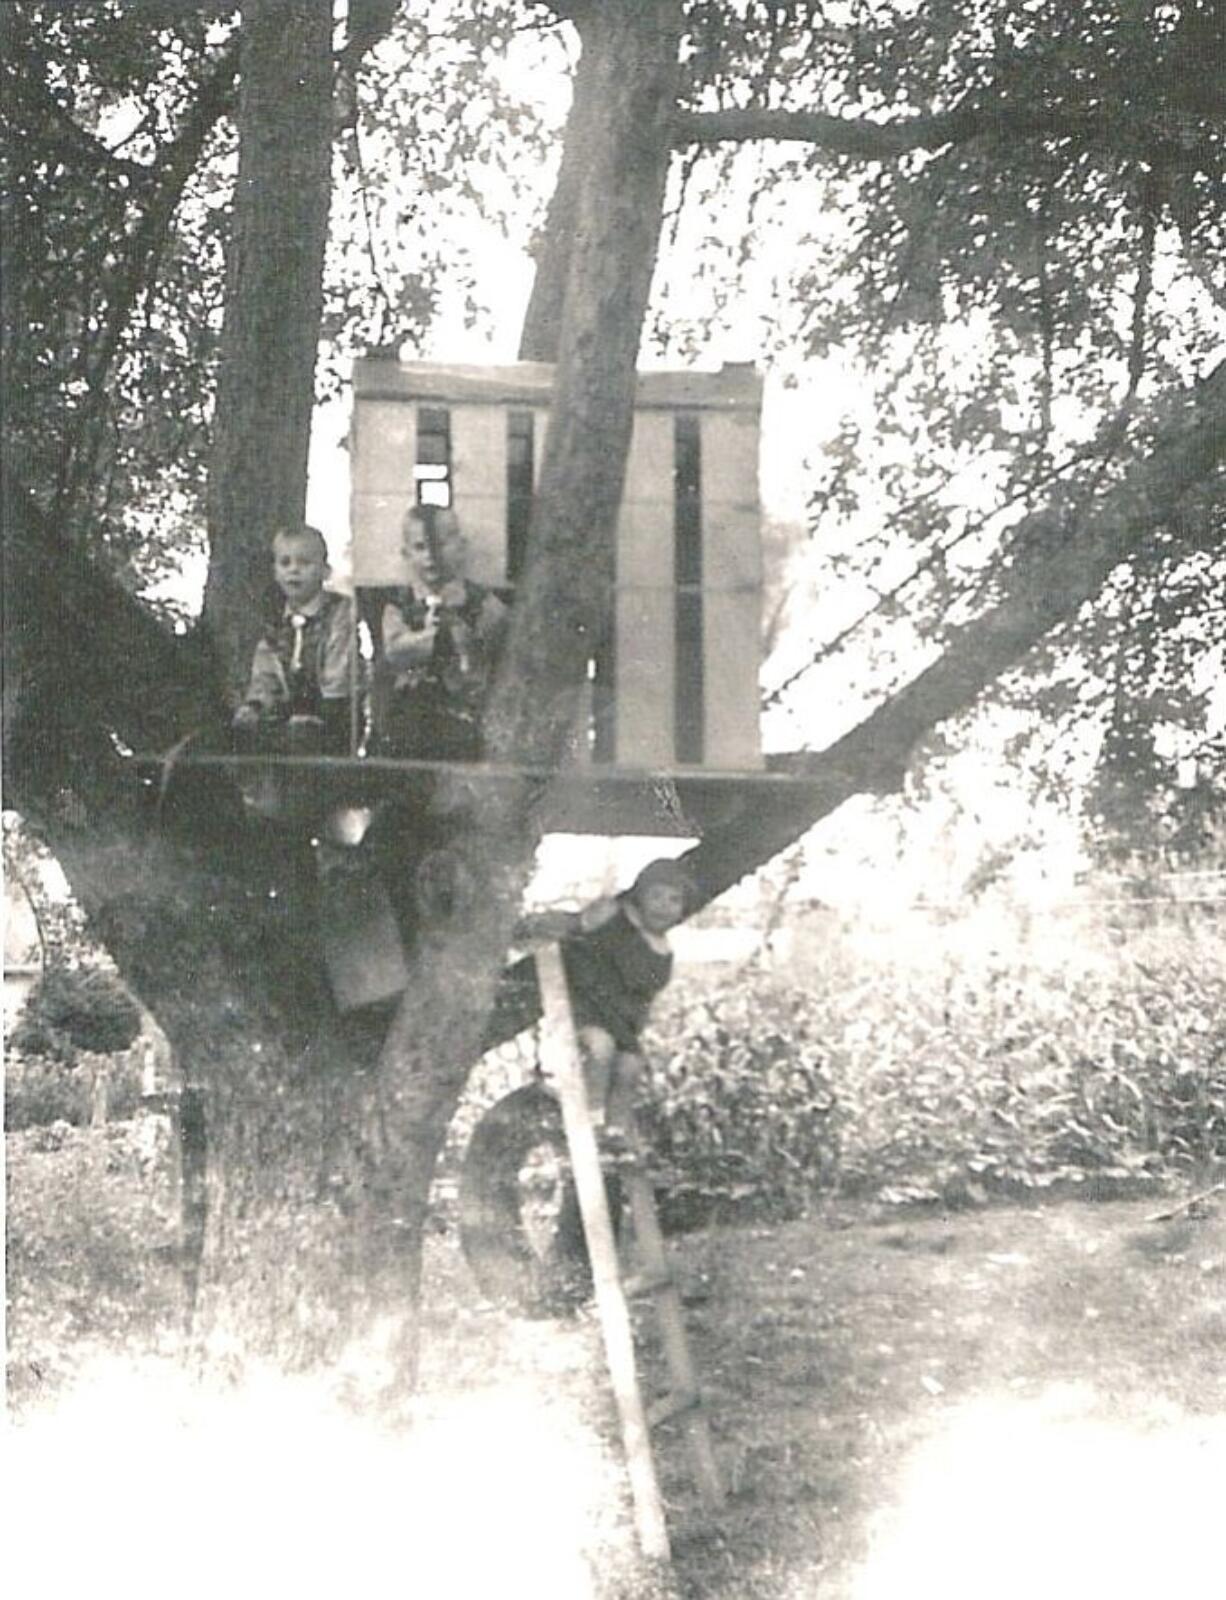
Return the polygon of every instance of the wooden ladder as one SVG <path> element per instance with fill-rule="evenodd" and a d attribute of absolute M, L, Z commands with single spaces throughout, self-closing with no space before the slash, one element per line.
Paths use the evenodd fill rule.
<path fill-rule="evenodd" d="M 555 943 L 538 949 L 536 961 L 543 1015 L 542 1062 L 558 1093 L 591 1265 L 597 1311 L 622 1434 L 640 1548 L 649 1559 L 670 1560 L 668 1536 L 650 1437 L 651 1427 L 676 1417 L 683 1421 L 690 1449 L 694 1481 L 704 1508 L 713 1511 L 723 1502 L 723 1489 L 684 1325 L 680 1295 L 669 1264 L 649 1174 L 637 1155 L 618 1170 L 630 1206 L 639 1270 L 627 1278 L 622 1276 L 560 949 Z M 651 1407 L 645 1406 L 640 1389 L 627 1296 L 649 1295 L 654 1304 L 672 1390 Z"/>

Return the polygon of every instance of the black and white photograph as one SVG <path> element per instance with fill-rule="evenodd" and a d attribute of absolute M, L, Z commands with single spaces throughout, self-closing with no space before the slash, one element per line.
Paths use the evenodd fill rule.
<path fill-rule="evenodd" d="M 1226 1597 L 1226 205 L 1226 2 L 1165 0 L 0 0 L 5 1471 L 3 1577 L 15 1595 L 134 1600 L 391 1595 L 433 1600 L 1146 1600 Z"/>

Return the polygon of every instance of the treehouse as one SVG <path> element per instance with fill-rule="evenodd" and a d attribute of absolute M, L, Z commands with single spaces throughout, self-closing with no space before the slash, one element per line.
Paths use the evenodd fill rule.
<path fill-rule="evenodd" d="M 183 766 L 221 768 L 261 814 L 346 845 L 361 842 L 365 818 L 410 818 L 376 871 L 388 881 L 417 881 L 434 842 L 431 819 L 458 818 L 468 798 L 492 786 L 533 781 L 545 831 L 697 837 L 713 827 L 752 822 L 766 793 L 805 782 L 767 769 L 758 736 L 762 574 L 758 472 L 761 384 L 750 365 L 731 365 L 715 373 L 659 372 L 640 374 L 614 552 L 615 583 L 606 625 L 594 639 L 583 715 L 561 772 L 453 758 L 434 750 L 397 751 L 382 727 L 392 664 L 383 659 L 381 616 L 405 592 L 410 573 L 402 547 L 406 512 L 415 507 L 447 508 L 457 518 L 467 546 L 468 577 L 499 595 L 513 622 L 516 588 L 523 574 L 534 495 L 548 430 L 553 370 L 549 365 L 455 366 L 370 358 L 355 363 L 350 447 L 352 564 L 357 632 L 346 747 L 327 756 L 262 745 L 245 753 L 177 752 Z M 447 888 L 386 909 L 368 881 L 346 913 L 329 915 L 330 933 L 350 929 L 328 958 L 337 997 L 348 1007 L 403 986 L 405 966 L 390 923 L 446 914 Z M 333 823 L 358 818 L 351 834 Z"/>
<path fill-rule="evenodd" d="M 468 578 L 499 597 L 512 626 L 550 415 L 551 366 L 461 367 L 370 358 L 354 365 L 351 442 L 351 566 L 355 600 L 347 750 L 324 755 L 265 745 L 245 753 L 180 750 L 160 763 L 163 799 L 180 764 L 217 783 L 247 807 L 239 836 L 254 839 L 251 950 L 285 966 L 307 1006 L 320 954 L 330 1005 L 352 1014 L 393 1001 L 409 987 L 420 934 L 454 919 L 480 890 L 464 862 L 465 802 L 493 786 L 532 783 L 542 829 L 560 832 L 697 836 L 716 826 L 752 824 L 766 791 L 790 788 L 800 781 L 767 769 L 759 739 L 759 686 L 762 573 L 758 469 L 761 385 L 752 368 L 640 374 L 614 550 L 614 585 L 604 626 L 594 631 L 584 704 L 568 759 L 558 772 L 395 748 L 387 706 L 403 689 L 386 613 L 418 604 L 404 538 L 406 514 L 415 507 L 437 509 L 419 521 L 426 542 L 440 538 L 437 510 L 453 512 L 465 539 Z M 510 1038 L 538 1015 L 540 996 L 531 963 L 520 960 L 504 972 L 486 1042 Z M 496 1159 L 479 1143 L 469 1171 L 491 1166 L 494 1197 L 516 1193 L 517 1156 Z M 277 627 L 293 625 L 299 653 L 308 621 L 277 604 Z M 334 690 L 325 704 L 316 685 L 318 726 L 346 705 Z M 295 660 L 288 654 L 282 677 L 294 709 Z M 442 622 L 428 638 L 435 668 Z M 307 928 L 299 950 L 285 934 Z M 252 813 L 273 828 L 248 826 Z"/>
<path fill-rule="evenodd" d="M 712 372 L 656 372 L 640 374 L 614 554 L 615 587 L 606 628 L 592 650 L 583 715 L 563 772 L 532 774 L 547 788 L 544 821 L 554 831 L 694 836 L 753 807 L 755 785 L 775 787 L 790 780 L 766 771 L 758 733 L 762 573 L 758 471 L 761 382 L 747 363 Z M 426 750 L 406 760 L 381 737 L 389 672 L 382 655 L 380 614 L 408 581 L 401 537 L 405 514 L 412 506 L 448 508 L 456 514 L 467 543 L 469 577 L 497 593 L 511 609 L 523 569 L 534 494 L 548 427 L 553 369 L 550 365 L 459 366 L 369 358 L 354 363 L 351 439 L 351 565 L 365 671 L 353 681 L 348 755 L 189 756 L 214 763 L 257 761 L 294 771 L 294 787 L 325 803 L 343 798 L 361 804 L 437 784 L 441 767 L 455 785 L 518 783 L 526 769 L 482 762 L 463 768 Z"/>
<path fill-rule="evenodd" d="M 575 764 L 605 768 L 752 771 L 762 768 L 758 726 L 761 565 L 757 474 L 761 385 L 750 366 L 730 366 L 717 373 L 661 372 L 640 375 L 615 550 L 615 594 L 607 628 L 590 661 L 590 708 L 575 742 Z M 453 508 L 469 544 L 470 576 L 512 598 L 523 567 L 534 489 L 547 435 L 552 367 L 529 362 L 501 368 L 442 366 L 367 359 L 354 365 L 351 454 L 353 575 L 362 614 L 372 617 L 388 588 L 405 583 L 400 531 L 406 510 L 415 503 Z"/>

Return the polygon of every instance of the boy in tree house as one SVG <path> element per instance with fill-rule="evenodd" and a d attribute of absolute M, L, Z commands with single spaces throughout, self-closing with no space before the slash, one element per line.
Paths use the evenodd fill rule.
<path fill-rule="evenodd" d="M 284 603 L 280 616 L 267 629 L 256 645 L 247 693 L 233 720 L 236 731 L 298 750 L 339 754 L 349 750 L 353 674 L 356 666 L 354 609 L 351 599 L 324 587 L 330 572 L 324 536 L 307 523 L 280 528 L 272 538 L 273 577 Z"/>
<path fill-rule="evenodd" d="M 634 1102 L 646 1070 L 638 1036 L 656 996 L 671 978 L 673 955 L 666 935 L 697 903 L 697 884 L 683 864 L 663 857 L 645 865 L 628 891 L 596 901 L 579 913 L 546 913 L 526 918 L 520 928 L 529 937 L 559 939 L 577 1034 L 584 1056 L 586 1086 L 594 1123 L 614 1150 L 634 1140 Z"/>
<path fill-rule="evenodd" d="M 409 580 L 405 588 L 384 606 L 380 623 L 383 656 L 393 682 L 384 722 L 384 742 L 392 753 L 412 758 L 472 761 L 482 758 L 482 714 L 497 655 L 506 633 L 507 607 L 491 590 L 467 577 L 468 546 L 454 510 L 418 504 L 408 509 L 402 527 L 402 549 Z"/>

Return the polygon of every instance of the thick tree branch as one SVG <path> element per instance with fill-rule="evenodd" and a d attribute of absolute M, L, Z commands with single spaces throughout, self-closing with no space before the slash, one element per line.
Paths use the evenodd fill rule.
<path fill-rule="evenodd" d="M 166 748 L 187 730 L 208 722 L 218 711 L 208 659 L 196 640 L 174 635 L 46 518 L 7 462 L 3 478 L 3 574 L 4 786 L 9 802 L 24 810 L 36 795 L 56 785 L 65 760 L 85 755 L 85 744 L 105 744 L 111 730 L 132 748 Z"/>
<path fill-rule="evenodd" d="M 521 332 L 519 355 L 520 360 L 556 361 L 568 277 L 577 224 L 577 213 L 584 177 L 594 156 L 593 93 L 597 61 L 595 51 L 584 49 L 576 70 L 572 102 L 564 132 L 561 164 L 542 233 L 535 250 L 537 262 L 532 291 Z"/>
<path fill-rule="evenodd" d="M 701 884 L 703 905 L 802 837 L 814 825 L 858 793 L 885 793 L 900 786 L 911 751 L 937 724 L 968 709 L 983 690 L 1098 591 L 1114 567 L 1143 549 L 1155 530 L 1176 514 L 1183 495 L 1226 464 L 1226 366 L 1224 362 L 1194 390 L 1193 417 L 1166 436 L 1070 528 L 1067 518 L 1049 510 L 1033 514 L 1016 531 L 1013 559 L 1001 576 L 1001 599 L 988 613 L 952 632 L 942 657 L 826 751 L 775 758 L 771 767 L 812 781 L 790 794 L 766 798 L 755 790 L 751 810 L 712 830 L 684 856 Z M 539 1006 L 530 962 L 521 962 L 507 972 L 486 1044 L 498 1044 L 535 1019 Z"/>
<path fill-rule="evenodd" d="M 1175 513 L 1183 496 L 1226 462 L 1226 361 L 1194 390 L 1193 418 L 1167 436 L 1072 525 L 1067 515 L 1045 510 L 1034 513 L 1015 531 L 1009 563 L 999 579 L 1001 598 L 986 614 L 951 632 L 941 658 L 824 753 L 799 755 L 779 767 L 827 785 L 822 795 L 755 810 L 752 830 L 742 823 L 714 830 L 686 855 L 709 899 L 778 853 L 855 793 L 887 791 L 900 785 L 911 750 L 939 723 L 968 709 L 980 693 L 1100 589 L 1114 567 L 1143 549 L 1148 538 Z"/>
<path fill-rule="evenodd" d="M 330 0 L 247 0 L 241 37 L 240 154 L 227 270 L 226 307 L 209 478 L 208 515 L 211 556 L 203 610 L 229 686 L 238 697 L 261 620 L 253 598 L 265 593 L 269 580 L 268 534 L 281 523 L 300 521 L 304 511 L 316 357 L 322 306 L 322 274 L 329 209 L 333 123 Z"/>
<path fill-rule="evenodd" d="M 553 766 L 569 737 L 594 640 L 606 622 L 611 594 L 613 536 L 631 434 L 638 345 L 649 292 L 670 155 L 669 118 L 674 102 L 681 0 L 623 0 L 616 6 L 594 7 L 579 19 L 589 68 L 580 76 L 585 102 L 571 118 L 590 142 L 575 203 L 551 417 L 524 572 L 486 726 L 492 752 Z M 407 1215 L 419 1225 L 438 1150 L 480 1040 L 531 863 L 536 832 L 528 781 L 513 794 L 482 793 L 464 803 L 470 825 L 454 840 L 454 849 L 480 893 L 455 926 L 423 929 L 410 982 L 387 1034 L 379 1065 L 383 1144 L 371 1174 L 369 1236 L 391 1284 L 402 1267 L 401 1304 L 416 1283 L 420 1234 L 399 1242 L 391 1220 Z"/>
<path fill-rule="evenodd" d="M 675 0 L 629 0 L 618 8 L 595 7 L 580 23 L 586 66 L 577 83 L 585 103 L 574 108 L 567 133 L 580 147 L 563 158 L 577 182 L 557 356 L 558 363 L 551 419 L 533 515 L 527 567 L 517 600 L 511 638 L 490 716 L 494 747 L 533 761 L 556 759 L 565 742 L 589 659 L 605 627 L 612 588 L 614 533 L 632 427 L 638 350 L 654 267 L 670 156 L 668 123 L 675 96 L 681 9 Z M 545 713 L 541 696 L 557 704 Z"/>

